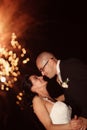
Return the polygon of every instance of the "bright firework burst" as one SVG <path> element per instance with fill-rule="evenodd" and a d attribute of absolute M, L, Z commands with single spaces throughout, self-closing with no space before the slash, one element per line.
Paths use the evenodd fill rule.
<path fill-rule="evenodd" d="M 17 35 L 16 37 L 15 33 L 12 33 L 11 42 L 10 47 L 11 45 L 10 49 L 9 49 L 5 47 L 1 47 L 0 50 L 0 84 L 1 90 L 4 90 L 5 85 L 6 86 L 6 90 L 9 90 L 9 88 L 13 88 L 14 83 L 16 82 L 19 75 L 20 75 L 19 66 L 19 61 L 20 61 L 22 57 L 24 57 L 27 52 L 25 48 L 22 47 L 16 39 L 17 39 Z M 29 61 L 29 58 L 27 58 L 23 60 L 22 63 L 25 64 Z"/>
<path fill-rule="evenodd" d="M 19 38 L 24 37 L 24 33 L 27 29 L 27 28 L 31 27 L 31 26 L 34 22 L 36 23 L 34 18 L 32 16 L 30 12 L 27 12 L 27 6 L 26 8 L 25 3 L 28 1 L 26 0 L 1 0 L 0 3 L 0 89 L 8 91 L 10 89 L 8 88 L 13 88 L 13 87 L 18 80 L 21 74 L 20 68 L 22 64 L 26 64 L 29 60 L 29 58 L 25 58 L 27 53 L 26 49 L 20 45 L 17 39 L 17 37 Z M 15 33 L 11 33 L 14 32 L 16 32 Z M 18 35 L 16 36 L 15 34 L 16 34 Z M 18 90 L 18 87 L 17 88 Z"/>

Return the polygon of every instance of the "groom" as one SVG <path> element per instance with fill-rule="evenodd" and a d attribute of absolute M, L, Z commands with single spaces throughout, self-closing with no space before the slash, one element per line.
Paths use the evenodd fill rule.
<path fill-rule="evenodd" d="M 64 93 L 65 101 L 69 104 L 70 104 L 72 108 L 75 107 L 78 113 L 77 113 L 80 119 L 81 118 L 83 121 L 83 127 L 85 127 L 87 128 L 87 96 L 87 65 L 83 64 L 80 60 L 76 59 L 72 59 L 62 60 L 56 58 L 52 53 L 48 52 L 42 52 L 37 56 L 36 63 L 37 68 L 38 68 L 42 75 L 48 77 L 50 79 L 54 77 L 56 74 L 56 80 L 60 86 L 64 88 Z"/>

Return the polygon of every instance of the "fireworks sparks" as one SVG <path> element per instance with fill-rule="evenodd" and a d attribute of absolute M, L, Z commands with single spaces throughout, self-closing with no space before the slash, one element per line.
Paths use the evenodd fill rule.
<path fill-rule="evenodd" d="M 16 82 L 19 75 L 20 75 L 19 66 L 21 59 L 23 59 L 22 64 L 26 64 L 29 60 L 29 58 L 28 58 L 24 59 L 25 54 L 26 56 L 26 49 L 21 46 L 17 40 L 17 37 L 22 37 L 23 34 L 27 28 L 34 20 L 28 12 L 27 14 L 25 10 L 23 10 L 24 6 L 25 0 L 3 0 L 1 1 L 0 2 L 0 88 L 4 89 L 5 86 L 12 88 L 14 83 L 15 82 Z M 18 35 L 16 36 L 15 33 Z M 16 32 L 14 33 L 13 33 L 11 32 Z M 10 35 L 12 34 L 12 36 Z M 9 44 L 10 42 L 10 46 Z"/>
<path fill-rule="evenodd" d="M 24 57 L 27 52 L 25 48 L 22 48 L 22 47 L 16 39 L 17 39 L 17 35 L 16 37 L 15 33 L 12 33 L 11 41 L 11 45 L 10 43 L 12 49 L 10 49 L 10 50 L 4 47 L 1 47 L 0 50 L 0 85 L 1 89 L 4 89 L 5 86 L 6 90 L 8 90 L 7 87 L 10 88 L 8 87 L 12 88 L 14 84 L 17 80 L 18 76 L 20 75 L 19 66 L 20 61 L 21 57 Z M 29 60 L 29 58 L 27 58 L 23 60 L 22 63 L 22 64 L 26 64 Z"/>
<path fill-rule="evenodd" d="M 34 22 L 35 21 L 31 14 L 31 12 L 27 12 L 27 8 L 30 8 L 25 6 L 25 5 L 27 2 L 27 0 L 0 0 L 0 44 L 3 44 L 1 45 L 0 46 L 2 46 L 2 45 L 7 47 L 9 43 L 11 34 L 13 33 L 11 32 L 15 32 L 16 33 L 18 37 L 24 37 L 24 35 L 27 29 L 31 27 L 31 26 Z"/>

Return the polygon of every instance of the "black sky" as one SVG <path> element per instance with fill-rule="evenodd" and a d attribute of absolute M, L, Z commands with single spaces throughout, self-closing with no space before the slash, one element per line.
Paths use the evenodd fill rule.
<path fill-rule="evenodd" d="M 32 15 L 36 20 L 37 25 L 33 26 L 35 25 L 32 26 L 31 30 L 27 30 L 27 37 L 28 35 L 27 40 L 31 42 L 27 43 L 35 53 L 45 49 L 56 52 L 54 51 L 59 51 L 61 54 L 67 52 L 67 54 L 69 54 L 67 51 L 71 52 L 73 50 L 74 54 L 75 53 L 78 51 L 79 54 L 81 48 L 81 50 L 84 50 L 86 48 L 84 47 L 87 39 L 86 40 L 86 35 L 87 31 L 86 30 L 87 26 L 86 21 L 86 16 L 87 10 L 85 7 L 86 3 L 85 2 L 75 1 L 64 1 L 59 0 L 51 1 L 46 0 L 42 1 L 38 0 L 36 1 L 34 0 L 31 4 L 32 9 L 28 11 L 32 11 L 30 13 L 32 12 Z M 28 4 L 30 4 L 29 1 Z"/>

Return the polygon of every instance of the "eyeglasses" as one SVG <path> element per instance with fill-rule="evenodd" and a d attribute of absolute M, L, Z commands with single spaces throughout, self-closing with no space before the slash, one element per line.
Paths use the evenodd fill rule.
<path fill-rule="evenodd" d="M 50 59 L 54 59 L 52 58 L 51 58 L 48 60 L 47 61 L 41 69 L 40 67 L 40 72 L 43 72 L 44 70 L 44 69 L 48 63 Z"/>

